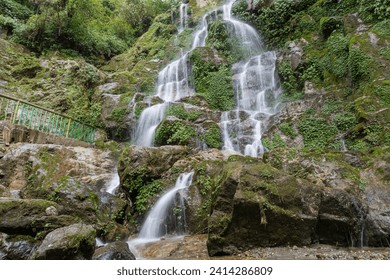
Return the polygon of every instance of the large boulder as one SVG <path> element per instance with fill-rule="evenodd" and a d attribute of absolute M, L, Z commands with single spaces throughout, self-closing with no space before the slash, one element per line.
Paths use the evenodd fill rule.
<path fill-rule="evenodd" d="M 234 254 L 241 250 L 252 247 L 261 246 L 305 245 L 312 244 L 312 237 L 315 232 L 321 196 L 319 189 L 309 182 L 295 178 L 261 162 L 244 162 L 239 160 L 223 166 L 224 171 L 221 182 L 221 186 L 216 195 L 215 202 L 209 221 L 209 232 L 208 249 L 210 255 Z"/>
<path fill-rule="evenodd" d="M 47 235 L 33 256 L 32 259 L 70 260 L 87 259 L 91 259 L 95 249 L 96 230 L 92 226 L 79 223 L 54 230 Z"/>
<path fill-rule="evenodd" d="M 38 234 L 43 235 L 50 230 L 69 225 L 78 221 L 80 219 L 67 215 L 63 215 L 60 211 L 60 215 L 53 215 L 53 212 L 48 210 L 60 209 L 60 207 L 57 203 L 50 201 L 38 199 L 25 199 L 23 200 L 7 198 L 0 198 L 0 231 L 8 234 L 25 235 L 35 236 Z"/>
<path fill-rule="evenodd" d="M 117 242 L 110 243 L 104 246 L 97 248 L 94 253 L 92 259 L 95 260 L 135 260 L 135 257 L 132 252 L 131 252 L 127 243 L 122 241 L 115 241 Z"/>

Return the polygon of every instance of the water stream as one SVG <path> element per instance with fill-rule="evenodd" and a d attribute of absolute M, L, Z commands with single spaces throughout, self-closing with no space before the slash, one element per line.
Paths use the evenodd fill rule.
<path fill-rule="evenodd" d="M 188 187 L 191 185 L 194 172 L 190 172 L 188 173 L 182 173 L 177 179 L 175 185 L 159 198 L 147 215 L 137 238 L 129 241 L 128 243 L 130 248 L 134 254 L 140 257 L 139 248 L 148 243 L 160 240 L 163 237 L 175 237 L 182 236 L 186 231 L 186 225 L 184 201 L 184 194 Z"/>

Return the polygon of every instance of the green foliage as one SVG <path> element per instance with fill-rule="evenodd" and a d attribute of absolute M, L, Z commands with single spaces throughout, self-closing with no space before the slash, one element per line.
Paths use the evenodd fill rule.
<path fill-rule="evenodd" d="M 269 8 L 265 8 L 259 16 L 256 22 L 258 27 L 262 34 L 266 39 L 268 43 L 271 47 L 281 46 L 285 41 L 286 36 L 291 32 L 291 27 L 285 23 L 290 19 L 292 14 L 294 14 L 295 10 L 294 2 L 290 0 L 276 0 Z"/>
<path fill-rule="evenodd" d="M 163 186 L 160 180 L 155 180 L 139 188 L 139 190 L 135 200 L 134 206 L 136 211 L 140 214 L 142 214 L 146 212 L 151 206 L 152 205 L 150 200 L 160 192 L 162 191 L 162 186 Z"/>
<path fill-rule="evenodd" d="M 326 120 L 321 118 L 316 118 L 310 117 L 312 118 L 305 118 L 300 121 L 298 128 L 304 139 L 305 148 L 314 149 L 324 149 L 328 147 L 328 145 L 337 133 L 336 127 L 328 124 Z"/>
<path fill-rule="evenodd" d="M 212 125 L 211 123 L 206 131 L 205 130 L 204 136 L 204 140 L 207 146 L 211 148 L 215 148 L 218 149 L 222 148 L 223 143 L 222 140 L 221 131 L 219 127 L 216 123 L 212 123 Z"/>
<path fill-rule="evenodd" d="M 191 139 L 193 139 L 196 135 L 195 129 L 190 126 L 179 120 L 170 121 L 166 120 L 159 125 L 156 131 L 155 140 L 155 144 L 159 146 L 160 145 L 185 145 L 189 144 Z"/>
<path fill-rule="evenodd" d="M 136 38 L 143 34 L 149 27 L 154 17 L 171 9 L 171 2 L 160 0 L 65 0 L 43 1 L 32 5 L 36 13 L 33 16 L 29 9 L 11 0 L 3 0 L 0 5 L 0 11 L 14 19 L 21 19 L 28 20 L 24 28 L 18 28 L 14 39 L 40 52 L 50 49 L 72 49 L 90 58 L 109 58 L 124 51 L 135 42 Z"/>
<path fill-rule="evenodd" d="M 348 53 L 349 55 L 348 46 L 348 38 L 344 37 L 342 33 L 333 33 L 327 41 L 328 54 L 325 59 L 326 63 L 325 62 L 324 68 L 331 73 L 333 73 L 336 77 L 341 78 L 346 77 L 348 73 Z"/>
<path fill-rule="evenodd" d="M 229 68 L 221 68 L 216 72 L 212 72 L 207 75 L 207 79 L 204 85 L 204 90 L 199 92 L 199 95 L 203 96 L 212 109 L 217 109 L 225 111 L 232 109 L 234 105 L 234 93 L 232 83 L 231 72 Z"/>
<path fill-rule="evenodd" d="M 371 77 L 373 60 L 359 48 L 351 47 L 349 53 L 349 69 L 351 76 L 352 82 L 356 85 L 360 84 L 362 82 L 366 81 Z"/>
<path fill-rule="evenodd" d="M 383 106 L 390 106 L 390 80 L 385 80 L 381 85 L 377 85 L 374 87 L 374 91 L 376 95 L 380 98 L 380 101 Z"/>
<path fill-rule="evenodd" d="M 283 133 L 284 134 L 287 136 L 292 137 L 290 138 L 295 138 L 297 135 L 296 131 L 293 128 L 290 123 L 286 122 L 284 122 L 280 124 L 279 128 Z"/>
<path fill-rule="evenodd" d="M 379 35 L 382 36 L 390 36 L 390 19 L 388 19 L 381 22 L 380 22 L 373 26 L 373 31 Z"/>
<path fill-rule="evenodd" d="M 172 104 L 168 109 L 166 113 L 166 116 L 174 116 L 178 118 L 183 120 L 187 120 L 192 122 L 199 118 L 202 114 L 201 112 L 195 111 L 190 111 L 185 109 L 183 105 Z"/>
<path fill-rule="evenodd" d="M 129 113 L 129 110 L 126 108 L 114 108 L 111 113 L 107 118 L 109 120 L 111 120 L 119 123 L 123 121 Z"/>
<path fill-rule="evenodd" d="M 389 19 L 390 17 L 390 0 L 360 0 L 360 7 L 359 11 L 362 16 L 363 16 L 365 20 L 370 21 L 374 21 L 378 20 Z"/>
<path fill-rule="evenodd" d="M 284 93 L 284 98 L 288 98 L 290 100 L 299 99 L 302 95 L 303 83 L 301 82 L 300 84 L 301 79 L 299 77 L 299 73 L 293 71 L 291 65 L 289 61 L 284 61 L 278 65 L 278 70 L 279 76 L 281 80 Z"/>
<path fill-rule="evenodd" d="M 231 71 L 226 65 L 216 60 L 215 54 L 212 49 L 206 48 L 196 49 L 193 53 L 192 51 L 191 59 L 193 63 L 193 74 L 195 81 L 195 89 L 198 95 L 204 97 L 211 109 L 218 109 L 223 111 L 230 110 L 234 105 L 234 93 L 232 84 Z"/>
<path fill-rule="evenodd" d="M 322 114 L 327 115 L 331 115 L 335 114 L 340 111 L 340 110 L 342 107 L 342 101 L 340 100 L 335 100 L 327 99 L 324 103 L 322 107 Z"/>
<path fill-rule="evenodd" d="M 1 15 L 15 19 L 19 19 L 23 20 L 29 18 L 27 17 L 31 16 L 32 12 L 29 8 L 13 0 L 1 0 L 0 3 L 0 15 Z"/>
<path fill-rule="evenodd" d="M 346 131 L 352 128 L 357 122 L 357 120 L 354 114 L 348 112 L 346 113 L 341 113 L 336 115 L 334 119 L 335 126 L 341 131 Z"/>
<path fill-rule="evenodd" d="M 279 134 L 275 134 L 271 139 L 265 138 L 262 140 L 263 144 L 268 150 L 272 150 L 278 148 L 287 146 L 286 145 L 286 144 L 283 140 Z"/>

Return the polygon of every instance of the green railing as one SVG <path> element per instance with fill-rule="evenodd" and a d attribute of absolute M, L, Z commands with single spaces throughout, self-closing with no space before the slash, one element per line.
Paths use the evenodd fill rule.
<path fill-rule="evenodd" d="M 15 125 L 22 125 L 30 129 L 34 129 L 44 133 L 83 141 L 92 143 L 95 141 L 96 133 L 96 128 L 84 124 L 65 115 L 60 114 L 48 109 L 43 108 L 25 101 L 2 94 L 0 94 L 0 120 L 6 120 Z"/>

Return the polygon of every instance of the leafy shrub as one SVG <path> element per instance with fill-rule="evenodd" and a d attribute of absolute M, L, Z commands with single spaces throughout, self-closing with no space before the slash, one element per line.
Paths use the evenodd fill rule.
<path fill-rule="evenodd" d="M 219 149 L 221 148 L 223 144 L 221 140 L 222 138 L 220 129 L 218 125 L 214 123 L 210 125 L 204 134 L 204 139 L 207 146 L 211 148 L 215 148 Z"/>
<path fill-rule="evenodd" d="M 336 127 L 327 123 L 325 119 L 319 118 L 306 118 L 301 120 L 298 127 L 300 132 L 304 139 L 304 144 L 306 148 L 317 149 L 323 149 L 328 147 L 328 145 L 337 133 Z"/>
<path fill-rule="evenodd" d="M 181 121 L 177 120 L 171 121 L 166 120 L 161 122 L 156 131 L 155 140 L 155 145 L 185 145 L 189 144 L 191 139 L 194 138 L 196 134 L 195 129 Z"/>
<path fill-rule="evenodd" d="M 334 119 L 334 122 L 337 128 L 341 131 L 346 131 L 354 126 L 357 122 L 357 120 L 354 114 L 348 112 L 346 113 L 341 113 L 336 115 Z"/>
<path fill-rule="evenodd" d="M 352 81 L 354 84 L 358 84 L 362 82 L 362 81 L 366 81 L 370 78 L 372 69 L 372 62 L 373 64 L 372 58 L 371 58 L 360 49 L 358 48 L 352 47 L 354 48 L 350 48 L 348 64 L 349 64 L 349 69 L 351 76 Z"/>

